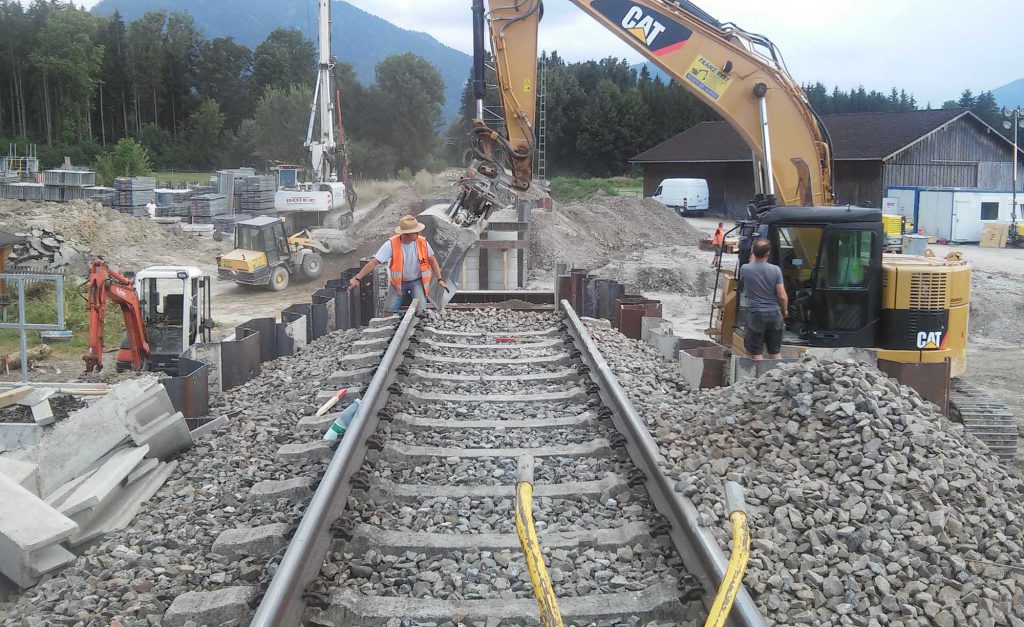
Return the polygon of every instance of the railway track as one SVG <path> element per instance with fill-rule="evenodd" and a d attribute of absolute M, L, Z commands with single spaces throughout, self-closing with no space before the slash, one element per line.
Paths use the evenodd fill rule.
<path fill-rule="evenodd" d="M 410 310 L 395 326 L 393 337 L 365 343 L 366 355 L 351 358 L 352 370 L 337 373 L 331 380 L 341 387 L 371 375 L 356 420 L 341 442 L 257 610 L 252 625 L 540 625 L 533 589 L 516 532 L 514 508 L 518 458 L 528 453 L 535 461 L 534 516 L 554 590 L 566 625 L 702 625 L 726 567 L 725 555 L 696 523 L 696 512 L 659 471 L 657 447 L 575 313 L 567 307 L 563 313 L 479 309 L 424 316 Z M 732 612 L 731 625 L 762 625 L 751 598 L 743 591 Z M 331 416 L 311 426 L 324 428 Z M 380 360 L 374 371 L 364 366 Z"/>

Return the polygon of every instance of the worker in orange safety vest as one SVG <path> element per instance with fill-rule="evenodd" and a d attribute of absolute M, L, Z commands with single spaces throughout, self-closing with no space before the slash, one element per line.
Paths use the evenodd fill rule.
<path fill-rule="evenodd" d="M 388 264 L 390 285 L 384 309 L 390 313 L 397 313 L 407 294 L 418 300 L 424 310 L 428 305 L 431 280 L 436 273 L 438 285 L 447 291 L 449 286 L 441 276 L 441 271 L 431 246 L 420 233 L 426 227 L 411 215 L 406 215 L 401 218 L 393 236 L 383 244 L 374 256 L 350 281 L 350 288 L 355 288 L 362 279 L 382 264 Z"/>
<path fill-rule="evenodd" d="M 715 256 L 711 267 L 716 267 L 720 261 L 722 253 L 722 249 L 724 242 L 724 223 L 719 222 L 712 239 L 712 245 L 715 251 Z"/>

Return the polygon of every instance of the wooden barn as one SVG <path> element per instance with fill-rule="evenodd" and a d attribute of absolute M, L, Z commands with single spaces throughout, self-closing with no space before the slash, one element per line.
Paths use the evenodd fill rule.
<path fill-rule="evenodd" d="M 905 187 L 962 188 L 1009 191 L 1012 187 L 1012 143 L 967 109 L 832 115 L 822 117 L 832 137 L 835 162 L 836 195 L 840 204 L 880 207 L 889 189 Z M 745 217 L 747 204 L 753 196 L 753 165 L 748 147 L 727 122 L 704 122 L 635 157 L 631 162 L 644 168 L 644 194 L 649 197 L 663 179 L 670 178 L 702 178 L 709 182 L 711 211 L 733 218 Z"/>

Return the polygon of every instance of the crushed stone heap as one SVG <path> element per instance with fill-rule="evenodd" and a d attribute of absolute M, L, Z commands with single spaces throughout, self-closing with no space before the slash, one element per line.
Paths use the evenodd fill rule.
<path fill-rule="evenodd" d="M 915 392 L 862 363 L 805 359 L 728 388 L 690 392 L 678 378 L 675 365 L 610 329 L 590 328 L 669 461 L 664 471 L 677 482 L 676 489 L 690 497 L 722 546 L 730 542 L 721 490 L 726 478 L 742 483 L 751 514 L 752 556 L 745 583 L 772 624 L 794 625 L 870 624 L 879 625 L 1024 625 L 1024 550 L 1021 521 L 1024 516 L 1024 484 L 1014 471 L 1003 468 L 979 441 L 942 417 Z"/>

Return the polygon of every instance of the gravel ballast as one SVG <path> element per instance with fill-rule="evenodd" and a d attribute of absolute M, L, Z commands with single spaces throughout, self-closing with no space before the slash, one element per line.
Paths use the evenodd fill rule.
<path fill-rule="evenodd" d="M 240 586 L 257 586 L 269 580 L 268 564 L 276 563 L 282 553 L 229 558 L 215 553 L 212 545 L 222 531 L 281 523 L 294 528 L 301 516 L 306 504 L 283 500 L 271 501 L 247 498 L 253 486 L 263 481 L 308 477 L 317 482 L 324 466 L 318 460 L 284 463 L 276 455 L 281 445 L 307 442 L 319 435 L 295 428 L 299 418 L 316 410 L 316 394 L 327 387 L 324 382 L 338 367 L 338 361 L 361 335 L 358 331 L 342 331 L 320 339 L 293 356 L 265 363 L 260 376 L 212 401 L 211 415 L 229 414 L 229 426 L 217 431 L 178 457 L 178 469 L 127 528 L 110 535 L 87 550 L 69 567 L 25 592 L 14 605 L 0 611 L 0 619 L 11 625 L 43 625 L 54 624 L 109 625 L 116 619 L 123 625 L 157 625 L 176 597 L 188 592 L 214 591 Z"/>
<path fill-rule="evenodd" d="M 872 368 L 857 363 L 805 360 L 770 371 L 760 378 L 717 390 L 690 392 L 677 376 L 677 365 L 600 324 L 592 322 L 589 329 L 669 461 L 664 470 L 695 503 L 705 525 L 711 527 L 723 547 L 730 541 L 721 494 L 726 478 L 742 483 L 751 512 L 752 558 L 745 582 L 770 623 L 782 625 L 874 624 L 897 625 L 1024 625 L 1024 581 L 1021 521 L 1024 514 L 1024 482 L 1001 465 L 980 442 L 938 414 L 914 392 Z"/>

